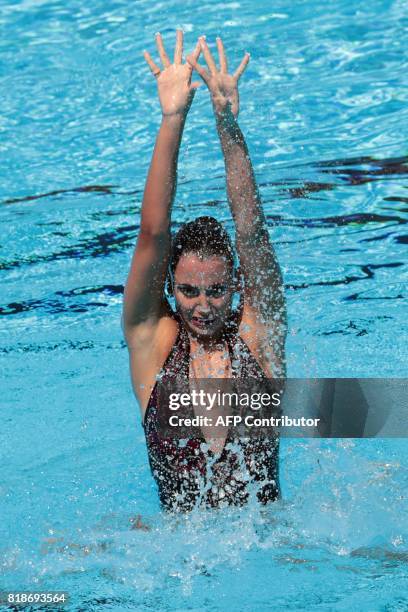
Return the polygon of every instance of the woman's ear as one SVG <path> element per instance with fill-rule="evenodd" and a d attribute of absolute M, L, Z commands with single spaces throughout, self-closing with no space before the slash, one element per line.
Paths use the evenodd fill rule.
<path fill-rule="evenodd" d="M 165 287 L 167 295 L 172 296 L 174 295 L 173 287 L 173 283 L 172 283 L 170 274 L 169 272 L 166 279 L 166 283 Z"/>

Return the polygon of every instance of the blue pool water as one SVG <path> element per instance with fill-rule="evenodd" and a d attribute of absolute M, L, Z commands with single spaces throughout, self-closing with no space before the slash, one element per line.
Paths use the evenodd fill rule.
<path fill-rule="evenodd" d="M 138 408 L 131 391 L 126 351 L 120 329 L 122 290 L 137 232 L 144 181 L 160 116 L 154 81 L 141 55 L 145 47 L 154 53 L 153 36 L 160 29 L 168 46 L 173 43 L 175 27 L 183 27 L 188 50 L 203 32 L 211 43 L 221 33 L 233 67 L 247 49 L 252 59 L 242 80 L 240 122 L 249 145 L 271 232 L 284 275 L 289 316 L 288 367 L 289 376 L 400 377 L 407 376 L 407 319 L 403 307 L 407 281 L 406 246 L 408 148 L 407 75 L 407 4 L 402 1 L 228 2 L 166 2 L 5 0 L 1 5 L 0 72 L 0 174 L 0 354 L 2 375 L 0 505 L 0 589 L 63 589 L 71 594 L 71 610 L 370 610 L 397 611 L 408 610 L 407 440 L 283 440 L 281 458 L 282 500 L 266 511 L 253 504 L 241 510 L 193 513 L 187 517 L 163 517 L 148 466 Z M 190 112 L 182 144 L 175 223 L 207 213 L 228 221 L 223 164 L 207 94 L 201 87 Z M 130 519 L 139 514 L 151 530 L 130 530 Z"/>

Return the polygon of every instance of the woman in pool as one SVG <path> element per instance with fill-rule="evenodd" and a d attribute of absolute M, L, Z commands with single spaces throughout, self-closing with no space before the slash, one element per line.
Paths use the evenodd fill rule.
<path fill-rule="evenodd" d="M 157 380 L 194 379 L 254 377 L 258 379 L 282 377 L 285 371 L 284 350 L 286 331 L 285 303 L 280 269 L 270 242 L 259 194 L 246 144 L 237 121 L 239 109 L 238 82 L 249 61 L 249 53 L 245 55 L 234 75 L 228 73 L 226 56 L 221 38 L 217 38 L 219 69 L 215 63 L 204 37 L 200 37 L 193 53 L 183 62 L 183 33 L 177 30 L 173 64 L 166 53 L 160 33 L 155 37 L 163 68 L 158 67 L 146 51 L 144 56 L 157 82 L 162 118 L 144 191 L 140 229 L 125 290 L 123 318 L 123 328 L 129 351 L 132 385 L 141 408 L 150 464 L 158 487 L 162 507 L 173 510 L 189 510 L 198 505 L 217 507 L 225 505 L 241 505 L 249 499 L 250 482 L 255 484 L 257 499 L 264 504 L 279 497 L 277 438 L 232 439 L 230 433 L 215 439 L 206 437 L 204 430 L 195 427 L 193 436 L 182 442 L 161 435 L 159 424 L 160 405 Z M 228 198 L 236 230 L 236 248 L 240 269 L 233 264 L 236 258 L 230 238 L 220 223 L 211 217 L 201 217 L 183 226 L 172 240 L 170 230 L 171 210 L 176 190 L 178 156 L 185 121 L 199 82 L 191 82 L 193 68 L 201 76 L 210 93 L 217 130 L 225 163 Z M 175 298 L 176 311 L 172 310 L 165 293 L 165 286 Z M 237 311 L 232 308 L 233 294 L 238 291 L 240 295 L 240 306 Z M 208 70 L 197 62 L 202 51 Z"/>

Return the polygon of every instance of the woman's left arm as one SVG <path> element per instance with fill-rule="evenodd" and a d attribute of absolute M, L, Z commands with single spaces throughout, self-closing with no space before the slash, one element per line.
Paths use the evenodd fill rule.
<path fill-rule="evenodd" d="M 286 312 L 282 277 L 279 265 L 270 240 L 259 192 L 247 146 L 237 120 L 239 110 L 238 81 L 250 59 L 247 53 L 234 75 L 228 74 L 226 57 L 221 38 L 216 39 L 221 67 L 218 71 L 204 38 L 200 38 L 201 47 L 208 66 L 209 72 L 199 65 L 192 55 L 186 58 L 198 72 L 210 90 L 218 133 L 224 157 L 226 172 L 227 191 L 236 230 L 237 247 L 244 284 L 244 306 L 242 320 L 240 326 L 240 333 L 269 376 L 283 376 L 285 371 L 284 347 L 286 336 Z"/>

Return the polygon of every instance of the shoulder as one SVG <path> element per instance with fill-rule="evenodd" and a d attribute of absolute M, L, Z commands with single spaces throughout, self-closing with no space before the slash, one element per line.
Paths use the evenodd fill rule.
<path fill-rule="evenodd" d="M 264 320 L 259 314 L 257 310 L 245 305 L 243 309 L 242 316 L 239 322 L 238 333 L 265 374 L 267 378 L 284 377 L 285 373 L 285 354 L 286 324 L 276 319 Z"/>
<path fill-rule="evenodd" d="M 154 324 L 147 322 L 124 331 L 129 354 L 130 371 L 133 389 L 138 400 L 143 414 L 158 375 L 167 359 L 176 341 L 179 330 L 179 325 L 175 316 L 169 313 L 162 317 Z"/>
<path fill-rule="evenodd" d="M 150 350 L 158 344 L 161 344 L 160 337 L 165 341 L 168 335 L 176 328 L 176 334 L 178 327 L 175 314 L 172 310 L 166 298 L 163 297 L 161 301 L 157 315 L 148 317 L 136 324 L 126 324 L 124 317 L 122 317 L 121 323 L 124 336 L 128 349 L 136 352 Z"/>
<path fill-rule="evenodd" d="M 178 333 L 179 325 L 175 316 L 170 313 L 166 314 L 154 321 L 149 320 L 134 326 L 122 326 L 125 339 L 128 349 L 136 353 L 144 353 L 151 350 L 161 352 L 168 344 L 172 345 Z"/>

